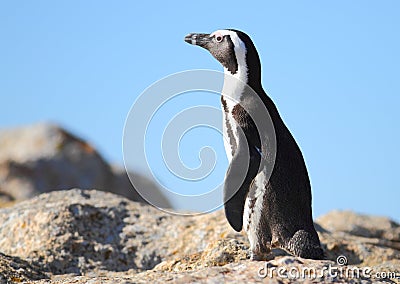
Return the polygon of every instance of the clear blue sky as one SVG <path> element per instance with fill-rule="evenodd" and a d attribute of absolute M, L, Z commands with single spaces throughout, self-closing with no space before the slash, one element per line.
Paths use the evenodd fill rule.
<path fill-rule="evenodd" d="M 396 0 L 370 1 L 260 1 L 256 4 L 234 1 L 200 1 L 193 4 L 169 1 L 1 1 L 0 6 L 0 91 L 1 101 L 0 128 L 9 127 L 43 121 L 57 122 L 93 143 L 110 162 L 122 163 L 121 141 L 125 118 L 133 102 L 146 87 L 165 76 L 180 71 L 200 68 L 222 70 L 219 64 L 205 51 L 183 43 L 183 37 L 190 32 L 210 32 L 223 28 L 238 28 L 250 34 L 260 54 L 263 68 L 263 85 L 278 107 L 282 116 L 301 147 L 307 163 L 312 183 L 314 215 L 318 216 L 334 209 L 351 209 L 359 212 L 384 215 L 400 220 L 399 152 L 400 92 L 400 2 Z M 191 141 L 205 141 L 216 134 L 204 134 L 205 129 L 193 131 Z M 227 160 L 221 158 L 217 176 L 223 177 Z M 156 165 L 157 175 L 167 183 L 174 184 Z M 218 155 L 223 155 L 222 141 L 215 148 Z M 203 102 L 199 97 L 195 103 L 214 104 L 205 97 Z M 197 151 L 182 158 L 191 164 L 190 155 L 197 157 Z"/>

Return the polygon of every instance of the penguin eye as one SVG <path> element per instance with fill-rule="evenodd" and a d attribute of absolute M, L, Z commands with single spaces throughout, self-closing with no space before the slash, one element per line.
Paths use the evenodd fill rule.
<path fill-rule="evenodd" d="M 223 36 L 221 35 L 216 35 L 216 41 L 219 42 L 217 43 L 222 42 L 223 38 Z"/>

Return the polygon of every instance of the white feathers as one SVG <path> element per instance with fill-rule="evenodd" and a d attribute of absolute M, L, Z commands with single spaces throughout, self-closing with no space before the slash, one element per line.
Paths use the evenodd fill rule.
<path fill-rule="evenodd" d="M 224 83 L 222 91 L 222 95 L 226 102 L 226 106 L 228 113 L 224 112 L 223 115 L 223 125 L 224 145 L 227 157 L 230 163 L 232 156 L 232 152 L 227 128 L 229 127 L 232 131 L 233 137 L 237 143 L 237 136 L 238 126 L 237 124 L 232 116 L 232 111 L 235 105 L 241 102 L 242 93 L 247 83 L 248 76 L 248 71 L 246 61 L 246 48 L 244 43 L 234 31 L 224 30 L 219 30 L 212 33 L 211 36 L 223 35 L 221 36 L 229 35 L 234 47 L 234 52 L 238 65 L 238 69 L 236 73 L 232 75 L 232 73 L 226 68 L 224 68 Z"/>
<path fill-rule="evenodd" d="M 256 234 L 259 230 L 260 222 L 263 211 L 263 204 L 265 196 L 266 177 L 263 171 L 256 176 L 254 183 L 255 190 L 255 194 L 252 196 L 249 194 L 246 199 L 244 210 L 243 219 L 243 226 L 245 230 L 249 240 L 250 244 L 250 249 L 253 251 L 255 244 L 259 243 L 259 236 Z M 254 202 L 255 198 L 255 203 L 251 206 L 252 202 Z"/>
<path fill-rule="evenodd" d="M 238 69 L 236 73 L 232 75 L 230 71 L 226 68 L 224 68 L 225 77 L 224 82 L 223 94 L 232 95 L 232 98 L 240 102 L 240 96 L 244 86 L 243 84 L 247 84 L 248 76 L 248 69 L 246 61 L 246 55 L 247 51 L 244 43 L 239 37 L 236 32 L 228 30 L 219 30 L 214 32 L 210 35 L 211 37 L 219 34 L 224 36 L 229 35 L 232 42 L 234 46 L 234 51 L 236 59 L 238 65 Z"/>
<path fill-rule="evenodd" d="M 191 38 L 191 43 L 192 45 L 196 45 L 197 44 L 197 40 L 195 39 L 197 39 L 197 35 L 195 33 Z"/>
<path fill-rule="evenodd" d="M 226 102 L 226 107 L 229 113 L 223 112 L 223 128 L 224 144 L 225 150 L 229 163 L 231 162 L 233 156 L 232 153 L 232 147 L 230 143 L 230 139 L 228 131 L 228 128 L 230 128 L 233 138 L 236 142 L 236 146 L 238 142 L 238 135 L 239 127 L 234 119 L 232 115 L 232 110 L 233 108 L 238 102 L 231 99 L 227 96 L 223 95 Z"/>

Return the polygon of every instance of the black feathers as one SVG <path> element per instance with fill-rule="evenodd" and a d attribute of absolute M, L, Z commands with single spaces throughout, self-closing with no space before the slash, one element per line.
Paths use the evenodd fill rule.
<path fill-rule="evenodd" d="M 301 152 L 295 140 L 281 118 L 275 105 L 263 90 L 261 83 L 261 64 L 256 48 L 248 35 L 240 31 L 232 29 L 217 31 L 211 34 L 189 34 L 186 39 L 189 43 L 198 45 L 206 49 L 226 68 L 224 73 L 238 80 L 228 80 L 229 76 L 225 76 L 224 91 L 232 92 L 225 95 L 232 100 L 227 102 L 222 96 L 221 101 L 223 107 L 227 133 L 231 147 L 232 158 L 225 178 L 224 191 L 225 216 L 234 230 L 239 231 L 243 228 L 243 213 L 250 214 L 245 217 L 247 224 L 244 228 L 250 241 L 251 259 L 264 259 L 270 250 L 272 243 L 280 246 L 297 256 L 316 259 L 323 258 L 323 252 L 312 220 L 311 197 L 311 187 L 306 166 Z M 237 105 L 232 105 L 231 101 L 235 101 Z"/>

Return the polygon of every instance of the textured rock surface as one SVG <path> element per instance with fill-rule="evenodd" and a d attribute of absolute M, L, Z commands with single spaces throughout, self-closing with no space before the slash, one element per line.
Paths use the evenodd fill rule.
<path fill-rule="evenodd" d="M 160 212 L 152 207 L 132 202 L 124 198 L 100 191 L 86 190 L 69 190 L 43 194 L 28 201 L 0 210 L 0 251 L 10 255 L 14 255 L 30 259 L 39 263 L 47 270 L 56 274 L 63 273 L 84 273 L 94 270 L 127 270 L 131 268 L 142 270 L 151 268 L 161 260 L 160 255 L 166 255 L 167 244 L 162 242 L 163 233 L 167 228 L 169 216 Z M 158 242 L 149 245 L 153 241 Z"/>
<path fill-rule="evenodd" d="M 25 200 L 41 193 L 57 190 L 75 188 L 90 189 L 94 188 L 113 192 L 124 196 L 132 200 L 144 201 L 131 185 L 124 170 L 116 167 L 111 167 L 90 144 L 56 125 L 43 123 L 29 126 L 0 131 L 0 202 L 5 203 L 15 200 Z M 136 175 L 136 183 L 142 185 L 160 200 L 161 207 L 170 207 L 168 202 L 155 185 L 143 176 Z"/>
<path fill-rule="evenodd" d="M 399 224 L 385 217 L 362 215 L 364 214 L 359 214 L 349 211 L 333 211 L 317 219 L 317 222 L 325 228 L 331 231 L 344 232 L 358 236 L 370 238 L 380 238 L 392 241 L 400 242 L 400 228 Z"/>
<path fill-rule="evenodd" d="M 327 260 L 321 261 L 308 260 L 294 257 L 279 249 L 273 249 L 269 262 L 249 261 L 247 252 L 248 244 L 246 238 L 241 234 L 233 231 L 227 224 L 222 211 L 215 212 L 211 214 L 185 217 L 165 213 L 147 205 L 131 201 L 119 196 L 99 191 L 74 189 L 66 191 L 51 192 L 0 210 L 0 252 L 26 260 L 36 274 L 20 274 L 29 279 L 34 280 L 40 278 L 39 283 L 146 283 L 150 282 L 161 283 L 168 281 L 179 283 L 197 282 L 202 283 L 240 282 L 255 283 L 262 281 L 266 283 L 291 283 L 296 280 L 284 278 L 285 274 L 277 275 L 277 268 L 286 269 L 286 276 L 291 277 L 287 272 L 305 269 L 315 269 L 316 273 L 325 272 L 324 276 L 314 275 L 318 281 L 326 283 L 377 283 L 379 279 L 374 273 L 383 272 L 400 273 L 400 252 L 397 240 L 380 238 L 371 230 L 370 234 L 356 235 L 341 229 L 339 220 L 331 220 L 337 225 L 329 227 L 329 218 L 324 216 L 318 231 L 327 255 Z M 390 223 L 392 227 L 385 229 L 385 234 L 394 235 L 400 226 L 386 218 L 380 219 L 367 218 L 362 221 L 366 216 L 354 214 L 354 218 L 359 218 L 356 226 L 375 229 L 386 222 Z M 346 270 L 351 272 L 356 268 L 371 267 L 370 277 L 345 275 Z M 343 273 L 335 276 L 325 273 L 329 266 L 342 268 Z M 346 256 L 345 265 L 339 265 L 335 262 L 339 256 Z M 8 281 L 13 274 L 5 274 L 0 271 Z M 390 274 L 391 283 L 400 282 Z M 7 261 L 1 269 L 7 271 Z M 342 219 L 342 223 L 349 223 L 349 219 Z M 47 273 L 51 280 L 45 278 Z M 267 273 L 265 278 L 259 277 Z"/>
<path fill-rule="evenodd" d="M 43 273 L 41 268 L 28 262 L 23 260 L 18 257 L 13 257 L 5 255 L 0 252 L 0 283 L 4 283 L 23 282 L 31 280 L 48 279 L 49 277 L 44 273 Z"/>

